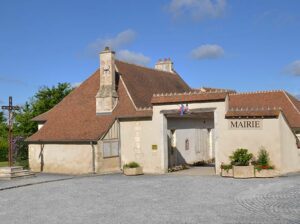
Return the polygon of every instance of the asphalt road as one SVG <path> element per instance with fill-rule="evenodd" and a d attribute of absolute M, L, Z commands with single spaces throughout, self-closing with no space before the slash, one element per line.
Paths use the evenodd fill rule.
<path fill-rule="evenodd" d="M 137 224 L 148 223 L 231 223 L 270 223 L 274 224 L 295 223 L 300 223 L 300 175 L 286 177 L 266 179 L 255 179 L 239 180 L 214 176 L 147 175 L 134 177 L 127 177 L 120 174 L 88 177 L 81 177 L 50 182 L 16 188 L 0 190 L 0 223 L 25 224 L 46 224 L 50 223 L 75 224 L 95 224 L 133 223 Z"/>

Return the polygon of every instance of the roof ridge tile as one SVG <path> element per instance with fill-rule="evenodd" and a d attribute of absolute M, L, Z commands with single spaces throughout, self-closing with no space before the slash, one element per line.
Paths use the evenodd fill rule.
<path fill-rule="evenodd" d="M 172 96 L 189 95 L 203 95 L 212 94 L 227 93 L 231 93 L 225 90 L 217 90 L 204 92 L 199 90 L 199 91 L 180 92 L 172 92 L 168 93 L 170 92 L 162 93 L 155 93 L 154 92 L 153 97 Z"/>
<path fill-rule="evenodd" d="M 260 90 L 258 91 L 239 92 L 234 92 L 236 93 L 232 92 L 229 92 L 230 95 L 245 95 L 256 94 L 269 93 L 284 92 L 286 91 L 283 90 Z"/>
<path fill-rule="evenodd" d="M 283 91 L 285 96 L 286 96 L 288 100 L 292 105 L 295 110 L 300 114 L 300 112 L 297 107 L 292 101 L 288 95 L 286 91 Z"/>

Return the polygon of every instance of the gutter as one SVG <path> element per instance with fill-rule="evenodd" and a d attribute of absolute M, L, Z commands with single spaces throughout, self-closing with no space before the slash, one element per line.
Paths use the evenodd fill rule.
<path fill-rule="evenodd" d="M 26 137 L 25 142 L 27 142 L 29 144 L 89 144 L 90 142 L 97 143 L 97 140 L 31 140 L 27 138 Z"/>

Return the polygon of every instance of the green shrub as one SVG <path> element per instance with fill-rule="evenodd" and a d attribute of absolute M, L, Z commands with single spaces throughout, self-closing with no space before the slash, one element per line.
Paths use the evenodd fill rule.
<path fill-rule="evenodd" d="M 259 150 L 258 155 L 258 157 L 256 161 L 255 162 L 255 169 L 259 171 L 263 169 L 274 169 L 274 166 L 269 165 L 270 161 L 269 155 L 267 151 L 263 147 Z"/>
<path fill-rule="evenodd" d="M 242 166 L 248 166 L 250 161 L 253 157 L 253 155 L 252 153 L 248 153 L 248 150 L 246 149 L 240 148 L 233 152 L 232 156 L 229 157 L 231 161 L 231 165 Z"/>
<path fill-rule="evenodd" d="M 222 169 L 228 172 L 231 168 L 232 170 L 232 165 L 230 164 L 221 164 L 221 169 Z"/>
<path fill-rule="evenodd" d="M 136 168 L 141 166 L 136 162 L 131 162 L 129 163 L 124 165 L 123 168 Z"/>
<path fill-rule="evenodd" d="M 0 138 L 0 161 L 7 161 L 8 159 L 8 144 L 6 138 L 5 140 Z"/>
<path fill-rule="evenodd" d="M 259 151 L 258 155 L 258 159 L 256 160 L 256 164 L 259 165 L 264 166 L 268 166 L 270 161 L 268 152 L 263 148 L 262 147 Z"/>

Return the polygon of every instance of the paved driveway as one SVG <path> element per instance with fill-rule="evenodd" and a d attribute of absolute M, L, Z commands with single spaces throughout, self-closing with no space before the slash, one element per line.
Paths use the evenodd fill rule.
<path fill-rule="evenodd" d="M 238 180 L 222 178 L 215 176 L 195 176 L 163 175 L 157 176 L 147 175 L 135 177 L 127 177 L 120 174 L 103 176 L 81 177 L 4 190 L 0 191 L 0 223 L 24 223 L 28 224 L 47 223 L 79 224 L 133 223 L 137 224 L 146 223 L 256 223 L 300 223 L 300 175 L 279 178 Z"/>

